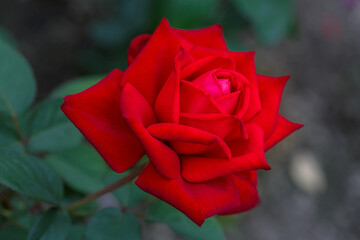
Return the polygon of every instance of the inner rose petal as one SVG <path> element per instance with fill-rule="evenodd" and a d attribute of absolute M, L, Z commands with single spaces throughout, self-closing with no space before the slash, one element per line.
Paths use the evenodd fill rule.
<path fill-rule="evenodd" d="M 217 79 L 218 86 L 219 84 L 222 92 L 222 95 L 228 94 L 232 91 L 230 90 L 231 88 L 231 84 L 229 79 Z"/>
<path fill-rule="evenodd" d="M 217 73 L 220 69 L 216 69 L 203 74 L 194 80 L 192 82 L 196 85 L 205 90 L 208 94 L 214 98 L 215 98 L 231 93 L 232 86 L 231 85 L 231 81 L 229 78 L 221 76 L 219 76 L 219 78 Z"/>

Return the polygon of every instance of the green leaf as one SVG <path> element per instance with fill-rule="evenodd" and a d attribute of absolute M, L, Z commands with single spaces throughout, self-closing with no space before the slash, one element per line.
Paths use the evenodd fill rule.
<path fill-rule="evenodd" d="M 89 193 L 94 192 L 100 189 L 104 186 L 102 179 L 108 168 L 107 167 L 104 161 L 96 151 L 88 145 L 84 144 L 70 150 L 59 153 L 54 154 L 46 156 L 46 161 L 62 176 L 66 183 L 74 189 L 80 192 L 85 193 Z"/>
<path fill-rule="evenodd" d="M 130 207 L 138 204 L 147 198 L 149 195 L 138 187 L 136 185 L 133 181 L 120 188 L 112 192 L 122 206 Z M 106 174 L 105 178 L 105 182 L 107 185 L 112 183 L 116 181 L 125 176 L 126 176 L 127 173 L 120 174 L 112 171 Z"/>
<path fill-rule="evenodd" d="M 18 223 L 24 228 L 28 230 L 30 229 L 33 223 L 36 218 L 28 211 L 30 210 L 27 210 L 28 212 L 24 214 L 23 212 L 20 217 L 19 215 L 17 218 Z"/>
<path fill-rule="evenodd" d="M 127 239 L 136 240 L 141 239 L 141 232 L 140 225 L 136 217 L 128 213 L 122 214 L 119 209 L 115 208 L 105 208 L 100 211 L 93 216 L 89 222 L 86 228 L 85 233 L 85 240 L 118 240 Z"/>
<path fill-rule="evenodd" d="M 163 0 L 156 2 L 155 11 L 157 11 L 157 16 L 161 18 L 165 16 L 168 19 L 172 26 L 179 28 L 183 28 L 196 27 L 204 25 L 204 20 L 208 19 L 214 14 L 218 4 L 218 0 Z M 157 23 L 161 19 L 156 19 Z"/>
<path fill-rule="evenodd" d="M 30 229 L 32 224 L 33 224 L 34 219 L 34 215 L 29 210 L 29 208 L 35 204 L 36 200 L 33 199 L 33 198 L 18 194 L 15 194 L 10 198 L 11 214 L 9 217 L 12 219 L 16 219 L 17 225 L 18 226 L 28 230 Z"/>
<path fill-rule="evenodd" d="M 31 105 L 35 97 L 36 90 L 35 79 L 32 70 L 26 60 L 14 49 L 9 45 L 0 39 L 0 109 L 0 113 L 4 113 L 8 115 L 18 115 L 20 114 Z"/>
<path fill-rule="evenodd" d="M 290 30 L 293 25 L 294 21 L 293 0 L 270 0 L 272 1 L 264 0 L 232 0 L 233 3 L 240 13 L 244 14 L 248 19 L 252 22 L 255 33 L 259 39 L 265 44 L 272 45 L 278 43 L 285 38 L 288 34 Z"/>
<path fill-rule="evenodd" d="M 22 240 L 26 239 L 27 233 L 27 231 L 21 228 L 14 226 L 9 226 L 9 227 L 1 229 L 0 232 L 0 239 L 9 240 Z"/>
<path fill-rule="evenodd" d="M 6 150 L 6 151 L 10 150 L 11 151 L 22 151 L 25 149 L 24 148 L 14 127 L 12 123 L 12 119 L 10 116 L 2 115 L 0 113 L 0 148 L 2 151 Z"/>
<path fill-rule="evenodd" d="M 70 218 L 65 210 L 52 208 L 46 212 L 43 216 L 36 221 L 32 227 L 28 236 L 27 235 L 27 240 L 62 240 L 66 238 L 70 229 Z"/>
<path fill-rule="evenodd" d="M 66 96 L 67 95 L 78 93 L 92 86 L 98 82 L 106 76 L 104 75 L 98 75 L 94 76 L 88 76 L 76 78 L 65 83 L 60 86 L 53 91 L 50 96 L 52 98 L 62 98 Z"/>
<path fill-rule="evenodd" d="M 148 210 L 147 220 L 152 221 L 163 222 L 169 225 L 169 227 L 179 234 L 190 240 L 224 240 L 226 239 L 221 227 L 215 218 L 210 218 L 206 220 L 204 224 L 200 228 L 187 217 L 179 211 L 166 203 L 161 201 L 158 201 L 152 204 Z"/>
<path fill-rule="evenodd" d="M 58 99 L 51 99 L 40 104 L 34 109 L 27 113 L 24 120 L 25 124 L 25 133 L 28 140 L 28 150 L 32 152 L 53 151 L 58 151 L 71 148 L 79 144 L 82 139 L 82 135 L 66 117 L 60 108 L 62 100 Z"/>
<path fill-rule="evenodd" d="M 55 171 L 44 161 L 35 157 L 21 153 L 9 152 L 0 152 L 0 183 L 5 185 L 14 190 L 39 200 L 56 204 L 60 202 L 63 194 L 63 187 L 61 179 Z"/>
<path fill-rule="evenodd" d="M 78 225 L 80 224 L 71 226 L 69 233 L 66 239 L 69 240 L 78 240 L 83 239 L 83 236 L 85 229 L 83 225 Z"/>
<path fill-rule="evenodd" d="M 7 43 L 11 46 L 15 48 L 16 48 L 16 41 L 11 33 L 5 28 L 0 26 L 0 39 Z"/>

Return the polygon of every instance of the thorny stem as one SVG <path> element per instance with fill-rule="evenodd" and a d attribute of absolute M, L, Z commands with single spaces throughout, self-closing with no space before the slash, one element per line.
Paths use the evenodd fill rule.
<path fill-rule="evenodd" d="M 144 164 L 132 171 L 131 173 L 115 182 L 102 189 L 79 200 L 65 206 L 64 205 L 64 209 L 69 211 L 70 210 L 78 207 L 88 203 L 108 193 L 113 191 L 131 181 L 139 175 L 145 167 L 146 164 Z"/>

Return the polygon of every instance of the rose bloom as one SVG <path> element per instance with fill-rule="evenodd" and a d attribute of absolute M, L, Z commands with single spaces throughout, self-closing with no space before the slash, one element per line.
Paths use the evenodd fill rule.
<path fill-rule="evenodd" d="M 128 50 L 128 67 L 124 72 L 116 69 L 95 85 L 82 92 L 65 97 L 62 109 L 67 116 L 98 151 L 112 169 L 117 172 L 124 172 L 136 163 L 146 153 L 150 161 L 136 181 L 137 186 L 177 208 L 200 226 L 206 218 L 219 214 L 233 214 L 248 210 L 260 203 L 257 191 L 257 169 L 271 169 L 264 156 L 264 152 L 303 125 L 290 122 L 278 113 L 283 89 L 289 77 L 270 77 L 257 74 L 255 69 L 254 52 L 239 52 L 229 51 L 224 40 L 221 26 L 217 25 L 197 30 L 183 30 L 172 28 L 164 18 L 153 34 L 144 34 L 133 39 Z"/>

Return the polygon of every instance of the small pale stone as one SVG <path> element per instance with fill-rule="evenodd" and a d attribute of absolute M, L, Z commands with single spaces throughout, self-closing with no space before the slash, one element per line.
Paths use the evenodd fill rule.
<path fill-rule="evenodd" d="M 290 175 L 292 179 L 297 186 L 299 188 L 305 192 L 309 194 L 315 195 L 321 193 L 326 189 L 327 185 L 326 177 L 324 171 L 318 161 L 316 157 L 312 152 L 306 151 L 302 151 L 296 154 L 295 154 L 291 161 L 290 168 Z"/>

